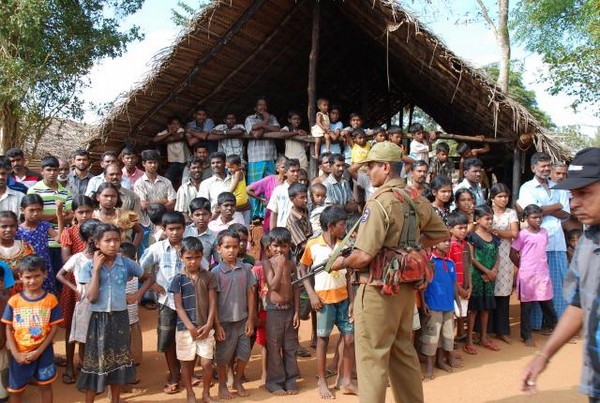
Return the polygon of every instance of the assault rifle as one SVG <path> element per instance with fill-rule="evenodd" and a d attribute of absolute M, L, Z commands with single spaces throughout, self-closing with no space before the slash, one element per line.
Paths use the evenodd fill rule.
<path fill-rule="evenodd" d="M 348 257 L 352 251 L 352 246 L 347 248 L 343 249 L 337 254 L 335 252 L 326 260 L 318 265 L 315 266 L 307 272 L 304 276 L 295 278 L 297 279 L 292 282 L 292 286 L 302 282 L 306 279 L 310 278 L 324 271 L 328 272 L 331 270 L 327 270 L 327 264 L 330 260 L 334 260 L 341 256 Z"/>

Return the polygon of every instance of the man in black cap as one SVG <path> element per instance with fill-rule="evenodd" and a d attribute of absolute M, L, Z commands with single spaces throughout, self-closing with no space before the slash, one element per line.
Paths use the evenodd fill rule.
<path fill-rule="evenodd" d="M 600 403 L 600 148 L 587 148 L 577 153 L 568 169 L 568 178 L 556 185 L 553 189 L 564 189 L 572 191 L 571 211 L 585 226 L 584 234 L 577 245 L 571 265 L 564 283 L 565 296 L 568 306 L 549 340 L 526 367 L 521 379 L 522 390 L 532 394 L 536 392 L 536 378 L 547 366 L 551 357 L 566 343 L 579 332 L 583 325 L 584 349 L 584 364 L 580 388 L 581 392 L 589 396 L 590 403 Z"/>

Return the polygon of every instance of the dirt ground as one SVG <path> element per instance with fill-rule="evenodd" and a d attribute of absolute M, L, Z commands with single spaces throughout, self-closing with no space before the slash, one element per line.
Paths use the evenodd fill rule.
<path fill-rule="evenodd" d="M 518 339 L 519 326 L 517 301 L 513 299 L 511 309 L 511 330 L 513 342 L 510 346 L 502 343 L 502 351 L 494 352 L 478 348 L 479 355 L 469 356 L 459 350 L 465 364 L 464 368 L 450 374 L 437 370 L 435 374 L 436 379 L 424 383 L 425 402 L 490 402 L 515 403 L 520 402 L 549 403 L 588 402 L 578 391 L 578 383 L 582 361 L 582 343 L 579 339 L 576 344 L 568 344 L 554 357 L 550 366 L 538 381 L 540 392 L 537 396 L 530 398 L 519 392 L 519 378 L 523 367 L 531 358 L 536 350 L 525 347 Z M 175 395 L 166 395 L 161 391 L 166 379 L 166 367 L 163 356 L 156 353 L 156 311 L 150 311 L 140 308 L 143 328 L 145 358 L 139 369 L 140 381 L 132 393 L 123 395 L 126 401 L 137 402 L 151 402 L 164 401 L 185 402 L 185 391 Z M 256 348 L 246 371 L 249 382 L 244 385 L 251 395 L 244 400 L 257 401 L 316 402 L 320 400 L 316 390 L 316 360 L 314 352 L 312 357 L 298 359 L 303 378 L 299 381 L 300 395 L 279 398 L 259 388 L 260 356 Z M 72 385 L 64 385 L 59 378 L 54 384 L 55 402 L 82 402 L 84 396 Z M 300 332 L 300 342 L 305 347 L 309 347 L 310 323 L 303 321 Z M 30 387 L 25 396 L 25 402 L 39 402 L 38 392 L 34 387 Z M 336 397 L 338 402 L 359 402 L 356 396 L 345 396 L 338 393 Z M 55 352 L 60 355 L 64 354 L 64 343 L 61 335 L 55 345 Z M 535 333 L 536 343 L 541 346 L 547 338 Z M 107 402 L 106 393 L 98 396 L 97 402 Z M 386 403 L 394 401 L 388 388 Z M 211 390 L 214 397 L 217 389 L 214 385 Z M 198 387 L 196 395 L 200 396 L 202 388 Z M 330 358 L 333 351 L 330 345 Z M 331 344 L 335 344 L 335 335 Z"/>

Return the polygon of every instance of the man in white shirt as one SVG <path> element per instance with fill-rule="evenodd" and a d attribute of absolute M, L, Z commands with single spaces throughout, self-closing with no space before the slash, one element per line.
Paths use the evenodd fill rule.
<path fill-rule="evenodd" d="M 217 199 L 220 194 L 224 192 L 230 191 L 230 189 L 232 178 L 225 170 L 225 161 L 226 157 L 224 153 L 220 152 L 216 152 L 210 155 L 210 164 L 213 171 L 213 176 L 201 182 L 197 197 L 204 197 L 210 201 L 212 213 L 215 213 L 217 208 Z"/>
<path fill-rule="evenodd" d="M 462 188 L 466 188 L 470 190 L 475 197 L 475 203 L 477 206 L 486 204 L 486 195 L 481 185 L 481 180 L 483 165 L 482 161 L 477 158 L 470 158 L 465 160 L 463 165 L 464 173 L 464 180 L 454 187 L 454 192 Z"/>
<path fill-rule="evenodd" d="M 24 195 L 22 192 L 14 191 L 8 187 L 8 177 L 11 172 L 11 164 L 9 158 L 0 157 L 0 211 L 13 211 L 18 217 L 20 213 L 20 205 Z"/>

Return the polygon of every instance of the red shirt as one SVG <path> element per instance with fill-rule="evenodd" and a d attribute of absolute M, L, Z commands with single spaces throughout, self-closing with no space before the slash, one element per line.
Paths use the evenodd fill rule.
<path fill-rule="evenodd" d="M 79 231 L 79 226 L 74 226 L 64 229 L 61 235 L 61 247 L 67 247 L 71 249 L 71 255 L 84 251 L 86 248 L 86 243 L 81 239 Z"/>
<path fill-rule="evenodd" d="M 455 264 L 457 279 L 458 284 L 462 286 L 464 279 L 464 274 L 463 255 L 464 251 L 468 249 L 467 241 L 463 240 L 461 241 L 452 236 L 450 250 L 448 256 Z"/>

